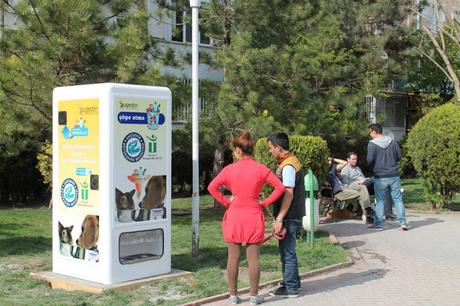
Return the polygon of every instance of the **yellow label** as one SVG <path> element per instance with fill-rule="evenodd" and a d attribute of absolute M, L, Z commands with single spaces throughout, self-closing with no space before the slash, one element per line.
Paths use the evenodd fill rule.
<path fill-rule="evenodd" d="M 81 100 L 67 100 L 58 102 L 59 114 L 59 185 L 53 188 L 60 188 L 59 214 L 65 215 L 69 214 L 76 218 L 81 219 L 88 214 L 92 214 L 99 215 L 99 117 L 99 99 L 83 99 Z"/>

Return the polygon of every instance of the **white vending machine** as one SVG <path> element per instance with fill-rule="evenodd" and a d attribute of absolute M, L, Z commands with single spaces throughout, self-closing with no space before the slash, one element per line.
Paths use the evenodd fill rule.
<path fill-rule="evenodd" d="M 103 284 L 114 284 L 171 272 L 171 93 L 169 88 L 105 83 L 54 88 L 53 94 L 53 272 Z"/>

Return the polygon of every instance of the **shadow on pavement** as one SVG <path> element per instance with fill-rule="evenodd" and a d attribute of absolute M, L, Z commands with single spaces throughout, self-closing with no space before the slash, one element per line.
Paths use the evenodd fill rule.
<path fill-rule="evenodd" d="M 364 241 L 356 240 L 355 241 L 351 241 L 343 243 L 341 243 L 341 246 L 346 249 L 348 249 L 357 248 L 365 245 L 366 243 Z"/>
<path fill-rule="evenodd" d="M 437 223 L 445 222 L 444 220 L 437 218 L 425 218 L 424 220 L 414 221 L 408 220 L 408 224 L 410 229 L 416 229 L 416 228 L 434 224 Z"/>
<path fill-rule="evenodd" d="M 345 220 L 334 223 L 321 224 L 321 230 L 333 233 L 335 234 L 337 238 L 353 236 L 374 234 L 378 234 L 383 232 L 376 231 L 372 231 L 368 229 L 368 225 L 364 225 L 363 223 L 355 221 L 352 223 L 346 220 Z M 422 216 L 419 218 L 410 215 L 407 219 L 410 231 L 416 229 L 420 227 L 427 226 L 438 223 L 445 222 L 445 221 L 439 218 L 433 217 L 426 217 Z M 399 223 L 396 221 L 385 222 L 384 225 L 385 230 L 391 230 L 399 228 Z"/>
<path fill-rule="evenodd" d="M 442 223 L 446 221 L 439 218 L 429 217 L 425 218 L 422 216 L 423 219 L 417 216 L 413 216 L 409 215 L 406 220 L 410 230 L 413 230 L 417 228 L 434 224 L 438 223 Z M 392 229 L 399 228 L 400 224 L 396 221 L 392 221 L 385 224 L 385 228 L 388 229 Z M 420 220 L 415 220 L 416 218 Z"/>
<path fill-rule="evenodd" d="M 346 273 L 320 280 L 316 280 L 306 281 L 302 282 L 302 286 L 301 295 L 308 295 L 326 291 L 331 291 L 340 288 L 357 285 L 370 281 L 383 278 L 389 270 L 385 269 L 372 269 L 370 270 L 364 271 L 356 273 Z"/>
<path fill-rule="evenodd" d="M 345 287 L 363 284 L 363 283 L 383 278 L 389 270 L 385 269 L 373 269 L 369 270 L 355 273 L 349 273 L 349 272 L 319 280 L 316 279 L 308 281 L 302 281 L 302 286 L 300 296 L 312 295 L 317 293 L 326 292 L 331 292 L 332 295 L 334 290 Z M 274 302 L 278 301 L 285 300 L 284 298 L 270 297 L 270 300 L 267 302 Z"/>
<path fill-rule="evenodd" d="M 310 295 L 318 293 L 328 291 L 332 291 L 341 288 L 358 285 L 371 281 L 378 279 L 383 278 L 389 270 L 385 269 L 374 269 L 356 273 L 346 273 L 331 277 L 319 280 L 302 281 L 302 287 L 300 291 L 300 296 Z M 288 301 L 284 298 L 275 297 L 271 297 L 266 301 L 269 303 L 285 300 Z"/>

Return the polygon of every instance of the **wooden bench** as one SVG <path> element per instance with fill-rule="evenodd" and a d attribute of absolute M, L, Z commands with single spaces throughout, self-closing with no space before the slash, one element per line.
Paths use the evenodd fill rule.
<path fill-rule="evenodd" d="M 357 200 L 357 197 L 355 198 L 344 200 L 340 200 L 336 198 L 333 194 L 332 189 L 329 187 L 323 186 L 320 190 L 320 207 L 323 206 L 324 208 L 324 216 L 327 216 L 328 212 L 332 210 L 332 219 L 334 223 L 336 222 L 337 210 L 343 210 L 351 203 L 352 203 Z M 352 215 L 349 216 L 352 217 Z"/>

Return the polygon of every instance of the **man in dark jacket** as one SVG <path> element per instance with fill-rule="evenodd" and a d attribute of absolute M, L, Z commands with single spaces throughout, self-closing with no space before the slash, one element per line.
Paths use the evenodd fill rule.
<path fill-rule="evenodd" d="M 376 198 L 375 223 L 369 228 L 372 230 L 383 230 L 383 220 L 385 196 L 386 192 L 390 192 L 391 196 L 396 208 L 397 218 L 400 224 L 401 230 L 409 230 L 406 222 L 404 205 L 402 199 L 398 163 L 401 158 L 401 152 L 399 147 L 396 142 L 389 137 L 383 135 L 383 130 L 381 124 L 371 124 L 369 127 L 369 134 L 372 139 L 368 145 L 367 160 L 368 164 L 372 166 L 374 174 L 374 189 Z"/>

